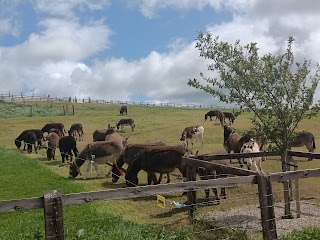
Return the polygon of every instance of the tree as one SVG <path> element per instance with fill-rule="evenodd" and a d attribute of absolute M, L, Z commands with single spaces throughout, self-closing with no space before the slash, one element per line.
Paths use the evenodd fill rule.
<path fill-rule="evenodd" d="M 199 80 L 195 79 L 187 81 L 190 86 L 203 90 L 219 98 L 221 102 L 238 104 L 242 108 L 246 108 L 253 112 L 254 116 L 252 122 L 256 132 L 263 133 L 276 149 L 283 153 L 281 158 L 283 171 L 288 171 L 287 157 L 285 153 L 289 143 L 293 140 L 295 130 L 302 119 L 314 116 L 319 112 L 319 103 L 314 103 L 314 95 L 320 79 L 319 74 L 320 68 L 317 62 L 313 75 L 310 69 L 312 61 L 303 59 L 303 62 L 295 62 L 292 46 L 295 41 L 293 37 L 289 37 L 286 51 L 277 55 L 267 54 L 260 56 L 258 53 L 258 48 L 256 43 L 252 43 L 242 46 L 238 39 L 233 45 L 223 41 L 219 41 L 219 37 L 213 38 L 210 32 L 204 35 L 200 32 L 197 40 L 196 47 L 200 52 L 200 56 L 213 61 L 214 62 L 208 65 L 208 70 L 215 72 L 218 77 L 208 77 L 201 73 L 199 74 L 207 84 L 203 84 Z M 289 185 L 288 181 L 284 181 L 285 212 L 285 216 L 290 217 L 290 204 Z"/>
<path fill-rule="evenodd" d="M 305 118 L 309 118 L 316 115 L 319 109 L 318 104 L 313 104 L 314 94 L 320 80 L 319 75 L 320 68 L 317 62 L 314 74 L 310 72 L 311 60 L 303 60 L 303 63 L 294 62 L 294 55 L 292 48 L 294 41 L 294 37 L 289 37 L 286 52 L 278 55 L 266 54 L 259 57 L 257 43 L 251 43 L 244 46 L 240 45 L 240 41 L 238 39 L 234 45 L 219 40 L 219 37 L 212 38 L 212 35 L 208 33 L 205 35 L 199 33 L 196 46 L 200 51 L 200 56 L 214 61 L 208 65 L 208 70 L 216 72 L 219 77 L 210 78 L 201 73 L 199 74 L 207 83 L 206 85 L 195 79 L 187 81 L 190 86 L 203 90 L 219 98 L 221 102 L 238 104 L 242 108 L 247 108 L 255 114 L 252 120 L 253 126 L 257 132 L 263 132 L 267 138 L 274 146 L 278 150 L 283 151 L 287 149 L 288 143 L 294 138 L 294 131 L 301 120 Z"/>

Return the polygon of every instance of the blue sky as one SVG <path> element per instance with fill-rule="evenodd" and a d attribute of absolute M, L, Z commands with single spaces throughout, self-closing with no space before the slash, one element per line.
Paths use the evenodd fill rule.
<path fill-rule="evenodd" d="M 185 104 L 200 104 L 219 105 L 219 102 L 210 95 L 187 86 L 188 79 L 199 78 L 200 72 L 206 72 L 206 61 L 200 57 L 195 47 L 195 40 L 199 31 L 211 33 L 226 41 L 233 42 L 240 38 L 241 43 L 257 42 L 262 54 L 270 52 L 276 53 L 285 47 L 288 36 L 294 36 L 296 40 L 296 50 L 299 56 L 318 62 L 318 54 L 320 46 L 320 33 L 319 18 L 320 2 L 309 0 L 304 1 L 294 0 L 271 1 L 256 0 L 54 0 L 0 0 L 0 80 L 1 94 L 6 92 L 65 97 L 70 96 L 80 98 L 104 99 L 108 100 L 166 102 Z M 320 96 L 317 91 L 316 97 Z"/>

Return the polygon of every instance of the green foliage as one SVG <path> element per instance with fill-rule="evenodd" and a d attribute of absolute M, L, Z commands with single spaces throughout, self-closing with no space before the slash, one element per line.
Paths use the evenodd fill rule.
<path fill-rule="evenodd" d="M 219 37 L 214 38 L 208 33 L 205 35 L 199 33 L 196 46 L 200 52 L 200 56 L 213 61 L 214 62 L 208 65 L 208 70 L 213 71 L 217 77 L 208 77 L 201 73 L 200 75 L 204 81 L 203 83 L 195 79 L 188 81 L 188 85 L 209 93 L 218 98 L 223 102 L 236 104 L 255 113 L 252 122 L 257 132 L 263 132 L 270 141 L 280 150 L 284 150 L 293 137 L 292 135 L 298 124 L 302 119 L 311 117 L 316 115 L 319 110 L 318 104 L 313 105 L 313 98 L 320 79 L 319 74 L 320 68 L 318 63 L 314 74 L 310 74 L 311 61 L 305 60 L 301 63 L 295 61 L 294 54 L 292 50 L 294 39 L 289 37 L 286 52 L 277 55 L 267 54 L 259 56 L 257 44 L 253 43 L 242 46 L 239 40 L 233 45 L 223 41 L 219 41 Z"/>
<path fill-rule="evenodd" d="M 295 230 L 291 233 L 285 236 L 279 237 L 279 240 L 312 240 L 319 239 L 320 233 L 320 228 L 315 226 L 313 227 L 308 227 L 301 230 Z"/>

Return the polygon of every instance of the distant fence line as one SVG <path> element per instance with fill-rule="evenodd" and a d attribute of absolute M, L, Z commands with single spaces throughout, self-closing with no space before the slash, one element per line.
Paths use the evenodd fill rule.
<path fill-rule="evenodd" d="M 134 105 L 151 106 L 170 107 L 187 108 L 210 109 L 228 109 L 239 108 L 234 106 L 219 106 L 215 105 L 197 104 L 189 104 L 167 103 L 155 102 L 135 101 L 131 101 L 109 100 L 102 100 L 89 98 L 85 99 L 86 98 L 68 97 L 51 97 L 50 95 L 46 96 L 39 96 L 18 94 L 11 94 L 10 92 L 6 94 L 0 94 L 0 100 L 7 102 L 11 102 L 32 101 L 38 101 L 59 102 L 63 102 L 84 103 L 88 103 L 111 104 L 121 104 Z"/>

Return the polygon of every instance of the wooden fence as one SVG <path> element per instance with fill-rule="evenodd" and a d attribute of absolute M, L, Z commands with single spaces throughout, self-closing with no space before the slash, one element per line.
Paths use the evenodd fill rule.
<path fill-rule="evenodd" d="M 110 100 L 106 100 L 86 98 L 82 98 L 82 99 L 74 97 L 75 98 L 67 97 L 63 97 L 37 96 L 28 96 L 21 94 L 16 94 L 14 95 L 10 93 L 8 94 L 0 94 L 0 100 L 8 102 L 12 102 L 35 101 L 39 101 L 58 102 L 81 103 L 88 103 L 111 104 L 123 104 L 130 105 L 153 106 L 173 107 L 184 108 L 191 108 L 210 109 L 214 108 L 215 109 L 233 109 L 238 107 L 230 106 L 222 106 L 203 104 L 184 104 L 178 103 L 160 102 L 132 101 Z"/>
<path fill-rule="evenodd" d="M 142 186 L 101 191 L 77 193 L 73 194 L 61 194 L 58 190 L 46 191 L 42 197 L 10 200 L 4 200 L 0 201 L 0 212 L 12 212 L 31 209 L 44 208 L 44 213 L 45 231 L 46 239 L 64 239 L 63 214 L 63 206 L 78 204 L 90 203 L 123 199 L 130 199 L 169 193 L 176 192 L 188 192 L 189 208 L 190 217 L 192 217 L 196 209 L 196 191 L 203 189 L 212 188 L 230 187 L 242 185 L 257 184 L 258 186 L 262 228 L 264 239 L 277 239 L 276 225 L 274 215 L 272 188 L 271 182 L 279 182 L 283 183 L 287 181 L 303 178 L 320 177 L 320 169 L 314 169 L 291 171 L 265 174 L 239 168 L 225 166 L 191 158 L 183 158 L 183 162 L 190 171 L 186 172 L 194 172 L 194 168 L 199 167 L 221 171 L 236 176 L 225 178 L 195 181 L 194 174 L 188 174 L 188 182 L 147 186 Z M 211 156 L 215 159 L 233 159 L 241 157 L 266 156 L 279 156 L 280 152 L 262 152 L 260 153 L 231 154 Z M 292 156 L 320 158 L 320 154 L 316 154 L 288 151 L 288 155 Z"/>

